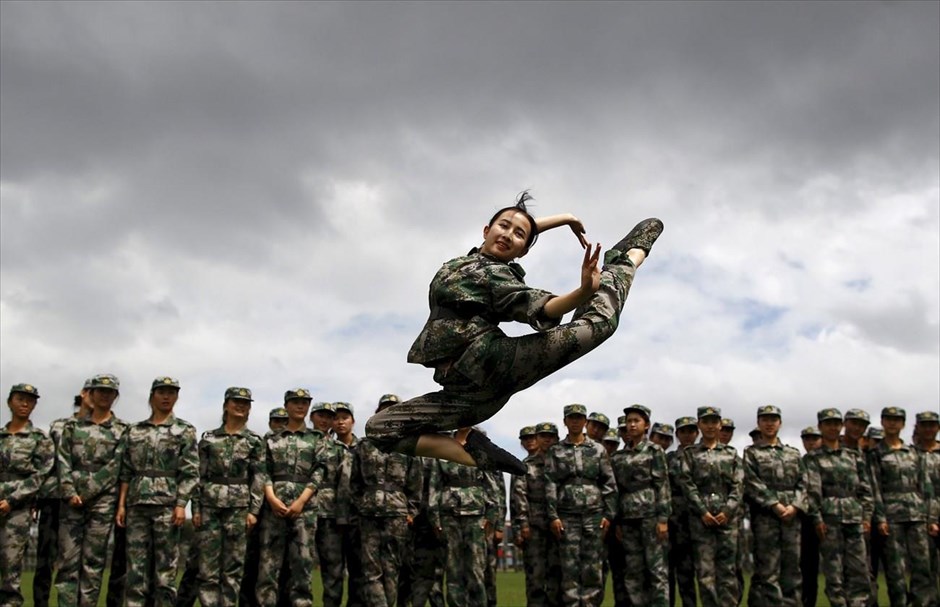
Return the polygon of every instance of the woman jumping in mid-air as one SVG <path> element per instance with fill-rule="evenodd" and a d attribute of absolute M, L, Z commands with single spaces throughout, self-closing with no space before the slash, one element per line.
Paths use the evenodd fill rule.
<path fill-rule="evenodd" d="M 408 361 L 436 369 L 434 379 L 443 389 L 391 406 L 373 416 L 366 424 L 366 434 L 384 450 L 448 460 L 485 469 L 525 474 L 525 466 L 515 457 L 490 442 L 481 432 L 471 431 L 464 444 L 440 432 L 476 425 L 496 414 L 512 396 L 594 349 L 614 333 L 635 273 L 664 228 L 660 219 L 645 219 L 606 254 L 604 269 L 598 268 L 601 248 L 586 241 L 583 223 L 570 213 L 534 219 L 526 209 L 527 192 L 521 193 L 515 205 L 499 210 L 483 230 L 484 243 L 467 255 L 447 261 L 432 280 L 429 293 L 430 317 L 408 354 Z M 585 249 L 581 270 L 581 285 L 567 294 L 558 296 L 525 285 L 523 269 L 513 261 L 525 255 L 541 232 L 565 225 L 570 227 Z M 526 322 L 538 332 L 520 337 L 507 337 L 497 325 L 503 321 Z M 561 318 L 574 310 L 572 321 L 560 325 Z"/>

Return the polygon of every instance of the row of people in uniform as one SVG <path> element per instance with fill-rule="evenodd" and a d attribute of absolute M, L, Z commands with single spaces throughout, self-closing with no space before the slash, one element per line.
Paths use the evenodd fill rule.
<path fill-rule="evenodd" d="M 650 423 L 650 409 L 639 404 L 627 407 L 614 430 L 606 416 L 576 404 L 564 408 L 565 439 L 559 441 L 556 425 L 547 422 L 521 429 L 520 442 L 528 452 L 526 476 L 513 477 L 510 502 L 514 538 L 523 551 L 528 605 L 600 605 L 609 570 L 617 605 L 681 605 L 732 606 L 743 601 L 742 549 L 743 519 L 748 515 L 753 539 L 754 570 L 747 600 L 750 605 L 816 605 L 816 573 L 820 552 L 829 604 L 862 607 L 876 604 L 877 591 L 868 558 L 872 543 L 883 547 L 883 561 L 891 605 L 934 606 L 940 598 L 938 560 L 940 538 L 940 446 L 936 440 L 940 417 L 934 410 L 916 414 L 915 445 L 908 445 L 900 438 L 907 412 L 895 406 L 882 409 L 882 439 L 874 432 L 865 436 L 870 417 L 862 410 L 823 409 L 817 413 L 817 426 L 803 429 L 805 455 L 778 440 L 782 414 L 776 405 L 757 408 L 757 425 L 742 456 L 729 444 L 734 426 L 716 407 L 699 407 L 696 417 L 677 418 L 675 425 Z M 809 542 L 802 535 L 804 525 L 813 533 Z M 674 435 L 679 447 L 669 452 Z"/>

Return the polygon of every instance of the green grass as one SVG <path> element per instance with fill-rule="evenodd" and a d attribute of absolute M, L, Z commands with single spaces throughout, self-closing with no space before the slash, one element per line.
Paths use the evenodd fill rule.
<path fill-rule="evenodd" d="M 525 595 L 524 573 L 507 571 L 497 573 L 497 583 L 498 603 L 499 607 L 522 607 L 526 604 Z M 27 607 L 32 606 L 32 581 L 33 575 L 31 571 L 23 574 L 22 582 L 25 592 Z M 315 604 L 320 606 L 322 589 L 319 572 L 315 572 L 313 580 Z M 819 588 L 818 607 L 826 607 L 830 605 L 824 594 L 825 581 L 820 575 L 819 582 Z M 879 605 L 888 605 L 888 600 L 883 575 L 879 579 Z M 605 594 L 604 607 L 612 607 L 614 603 L 610 581 L 608 580 L 607 590 Z M 50 605 L 57 607 L 54 590 Z M 98 602 L 99 607 L 103 607 L 105 603 L 104 596 Z M 108 574 L 106 571 L 103 587 L 106 587 Z M 747 605 L 746 599 L 741 605 Z"/>

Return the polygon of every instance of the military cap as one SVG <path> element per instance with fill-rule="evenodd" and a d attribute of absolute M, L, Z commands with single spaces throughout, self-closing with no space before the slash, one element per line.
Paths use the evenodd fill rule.
<path fill-rule="evenodd" d="M 386 404 L 397 404 L 401 402 L 400 397 L 395 394 L 389 393 L 381 396 L 378 402 L 379 406 Z"/>
<path fill-rule="evenodd" d="M 635 403 L 624 408 L 624 412 L 625 416 L 631 411 L 639 413 L 642 416 L 649 422 L 651 411 L 648 407 L 637 403 Z"/>
<path fill-rule="evenodd" d="M 20 383 L 12 386 L 9 394 L 20 393 L 31 395 L 37 398 L 41 397 L 40 396 L 38 390 L 35 386 L 27 383 Z"/>
<path fill-rule="evenodd" d="M 582 404 L 578 404 L 569 404 L 564 407 L 563 412 L 564 418 L 572 415 L 578 415 L 587 416 L 587 408 Z"/>
<path fill-rule="evenodd" d="M 354 416 L 354 410 L 353 405 L 347 402 L 339 401 L 332 403 L 333 410 L 337 412 L 341 411 L 345 411 Z"/>
<path fill-rule="evenodd" d="M 726 428 L 735 429 L 735 425 L 733 420 L 729 418 L 722 418 L 720 424 L 721 422 L 721 428 L 724 429 Z"/>
<path fill-rule="evenodd" d="M 882 409 L 881 413 L 881 417 L 899 417 L 906 420 L 906 411 L 902 408 L 894 406 L 890 406 Z"/>
<path fill-rule="evenodd" d="M 749 431 L 748 435 L 752 438 L 761 436 L 761 430 L 756 427 Z"/>
<path fill-rule="evenodd" d="M 87 390 L 91 388 L 92 387 L 93 377 L 85 378 L 82 389 Z"/>
<path fill-rule="evenodd" d="M 765 416 L 774 415 L 781 417 L 781 410 L 778 406 L 774 405 L 764 405 L 757 408 L 757 417 Z"/>
<path fill-rule="evenodd" d="M 940 422 L 940 416 L 937 412 L 931 411 L 924 412 L 916 413 L 916 422 L 920 423 L 923 422 Z"/>
<path fill-rule="evenodd" d="M 653 433 L 662 435 L 672 439 L 674 434 L 674 430 L 673 426 L 667 423 L 661 423 L 657 422 L 652 425 L 651 430 L 651 434 Z"/>
<path fill-rule="evenodd" d="M 697 408 L 697 415 L 698 419 L 702 419 L 706 417 L 721 417 L 721 412 L 720 408 L 711 406 L 703 406 Z"/>
<path fill-rule="evenodd" d="M 817 436 L 821 436 L 821 434 L 817 427 L 812 426 L 808 426 L 802 430 L 800 435 L 802 439 L 804 437 Z"/>
<path fill-rule="evenodd" d="M 537 435 L 537 431 L 535 426 L 525 426 L 520 429 L 519 436 L 520 439 Z"/>
<path fill-rule="evenodd" d="M 677 419 L 675 423 L 676 430 L 686 427 L 692 426 L 697 427 L 697 418 L 689 416 L 685 416 Z"/>
<path fill-rule="evenodd" d="M 171 388 L 180 389 L 180 385 L 178 379 L 166 376 L 162 376 L 154 379 L 151 385 L 151 392 L 158 388 L 163 387 L 167 387 Z"/>
<path fill-rule="evenodd" d="M 321 411 L 333 414 L 335 414 L 334 404 L 330 402 L 316 402 L 312 404 L 310 409 L 310 413 Z"/>
<path fill-rule="evenodd" d="M 620 440 L 616 430 L 612 429 L 608 429 L 603 438 L 603 442 L 611 442 L 619 444 Z"/>
<path fill-rule="evenodd" d="M 97 388 L 108 389 L 119 391 L 120 382 L 118 378 L 111 374 L 100 374 L 92 377 L 86 385 L 88 388 L 93 389 Z"/>
<path fill-rule="evenodd" d="M 307 389 L 303 388 L 298 388 L 294 389 L 285 391 L 284 396 L 284 400 L 285 404 L 288 400 L 295 399 L 299 399 L 312 400 L 312 396 L 311 392 Z"/>
<path fill-rule="evenodd" d="M 618 428 L 622 428 L 621 429 L 626 427 L 626 415 L 622 415 L 617 417 Z"/>
<path fill-rule="evenodd" d="M 556 424 L 549 422 L 541 422 L 535 426 L 537 434 L 551 434 L 557 437 L 559 434 Z"/>
<path fill-rule="evenodd" d="M 610 426 L 610 420 L 605 414 L 598 412 L 591 412 L 588 417 L 588 421 L 594 421 L 600 423 L 609 428 Z"/>
<path fill-rule="evenodd" d="M 235 399 L 253 401 L 251 390 L 243 387 L 230 387 L 225 391 L 224 400 Z"/>
<path fill-rule="evenodd" d="M 835 408 L 827 408 L 820 410 L 817 414 L 817 421 L 820 423 L 826 420 L 830 420 L 835 419 L 841 421 L 843 420 L 843 416 L 839 410 Z"/>
<path fill-rule="evenodd" d="M 883 428 L 876 426 L 869 426 L 866 431 L 865 436 L 870 439 L 875 440 L 882 440 L 884 435 L 883 434 Z"/>
<path fill-rule="evenodd" d="M 847 410 L 844 416 L 844 420 L 848 420 L 852 419 L 865 422 L 866 423 L 870 423 L 870 418 L 869 414 L 865 411 L 861 409 L 855 408 Z"/>
<path fill-rule="evenodd" d="M 285 407 L 275 407 L 269 414 L 269 419 L 288 419 L 289 415 Z"/>

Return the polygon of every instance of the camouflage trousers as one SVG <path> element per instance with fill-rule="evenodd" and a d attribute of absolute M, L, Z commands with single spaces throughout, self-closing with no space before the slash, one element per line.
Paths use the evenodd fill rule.
<path fill-rule="evenodd" d="M 675 606 L 675 601 L 674 583 L 678 585 L 678 591 L 682 607 L 697 607 L 694 560 L 689 515 L 686 511 L 670 518 L 669 523 L 670 542 L 668 552 L 668 557 L 670 574 L 669 591 L 669 606 Z"/>
<path fill-rule="evenodd" d="M 213 508 L 201 507 L 202 520 L 196 534 L 199 550 L 198 566 L 199 600 L 202 605 L 223 606 L 237 606 L 240 584 L 244 569 L 248 530 L 246 521 L 249 508 Z"/>
<path fill-rule="evenodd" d="M 926 522 L 889 522 L 889 534 L 885 539 L 885 579 L 892 606 L 928 607 L 934 599 L 937 581 L 931 579 L 928 543 L 929 538 Z M 910 577 L 910 589 L 908 593 L 907 581 Z"/>
<path fill-rule="evenodd" d="M 603 600 L 604 589 L 602 585 L 602 566 L 604 547 L 604 541 L 600 527 L 602 513 L 574 513 L 564 512 L 559 514 L 564 530 L 559 543 L 561 574 L 561 603 L 566 607 L 595 607 L 600 605 Z"/>
<path fill-rule="evenodd" d="M 317 523 L 317 509 L 310 508 L 303 511 L 297 519 L 281 518 L 268 511 L 261 520 L 260 551 L 260 561 L 256 594 L 259 604 L 267 607 L 278 604 L 279 594 L 279 575 L 283 567 L 288 567 L 290 571 L 290 581 L 287 590 L 290 604 L 295 607 L 312 607 L 313 603 L 311 583 L 315 562 L 314 552 Z"/>
<path fill-rule="evenodd" d="M 428 604 L 432 607 L 444 607 L 443 583 L 446 554 L 445 545 L 434 532 L 425 514 L 419 514 L 415 519 L 411 532 L 410 552 L 411 566 L 410 591 L 400 593 L 399 602 L 403 607 L 424 607 Z"/>
<path fill-rule="evenodd" d="M 530 532 L 529 537 L 523 545 L 523 561 L 526 579 L 527 607 L 559 607 L 561 603 L 561 589 L 560 585 L 561 569 L 558 544 L 548 527 L 541 525 L 529 525 Z"/>
<path fill-rule="evenodd" d="M 487 598 L 487 605 L 490 607 L 496 607 L 497 598 L 496 577 L 496 573 L 498 566 L 498 557 L 500 540 L 496 540 L 495 533 L 492 538 L 487 541 L 487 553 L 486 566 L 484 578 Z"/>
<path fill-rule="evenodd" d="M 627 604 L 627 591 L 625 586 L 626 566 L 623 544 L 612 529 L 605 538 L 605 559 L 603 565 L 603 574 L 602 585 L 606 590 L 608 570 L 610 572 L 612 589 L 614 596 L 615 606 L 620 607 Z"/>
<path fill-rule="evenodd" d="M 56 581 L 55 585 L 58 593 L 58 605 L 64 607 L 97 605 L 108 554 L 108 541 L 113 526 L 117 498 L 116 494 L 103 496 L 96 499 L 86 501 L 83 507 L 75 508 L 63 503 L 60 509 L 59 543 Z"/>
<path fill-rule="evenodd" d="M 870 585 L 868 559 L 863 528 L 860 523 L 842 523 L 838 521 L 826 521 L 827 533 L 820 545 L 822 556 L 821 563 L 826 582 L 825 591 L 832 607 L 866 607 L 870 599 Z"/>
<path fill-rule="evenodd" d="M 164 505 L 136 504 L 127 508 L 126 520 L 128 572 L 126 580 L 125 603 L 128 607 L 174 607 L 176 599 L 176 580 L 178 565 L 178 552 L 181 528 L 172 523 L 174 506 Z"/>
<path fill-rule="evenodd" d="M 690 527 L 693 544 L 696 575 L 701 603 L 703 607 L 730 607 L 738 604 L 739 598 L 738 584 L 735 573 L 737 544 L 737 523 L 734 519 L 719 527 L 706 527 L 701 518 L 692 514 L 690 518 Z"/>
<path fill-rule="evenodd" d="M 666 607 L 668 603 L 668 571 L 665 559 L 664 545 L 657 538 L 656 527 L 658 520 L 654 517 L 639 519 L 629 519 L 618 524 L 624 553 L 625 565 L 624 583 L 626 592 L 626 605 L 630 607 Z"/>
<path fill-rule="evenodd" d="M 478 360 L 471 361 L 476 368 L 476 382 L 453 369 L 438 367 L 433 378 L 443 389 L 389 407 L 370 418 L 366 424 L 366 432 L 385 451 L 393 450 L 412 455 L 419 435 L 476 425 L 495 415 L 515 393 L 522 391 L 593 350 L 615 333 L 636 269 L 619 250 L 607 251 L 608 265 L 602 270 L 600 288 L 589 301 L 574 311 L 572 321 L 544 331 L 513 337 L 503 335 L 490 339 Z"/>
<path fill-rule="evenodd" d="M 21 576 L 23 563 L 29 538 L 31 523 L 31 510 L 29 505 L 25 505 L 13 509 L 5 515 L 0 515 L 0 605 L 19 606 L 24 604 L 24 598 L 21 592 Z"/>
<path fill-rule="evenodd" d="M 342 604 L 345 574 L 349 577 L 348 589 L 350 594 L 346 603 L 348 607 L 360 607 L 364 604 L 362 595 L 363 583 L 362 560 L 362 543 L 358 524 L 338 524 L 336 518 L 319 518 L 316 533 L 316 547 L 319 557 L 321 576 L 323 584 L 323 607 L 338 607 Z"/>
<path fill-rule="evenodd" d="M 361 516 L 359 520 L 360 524 L 362 565 L 364 580 L 362 598 L 366 607 L 394 607 L 397 602 L 398 580 L 402 557 L 408 535 L 408 525 L 404 516 L 384 517 Z"/>
<path fill-rule="evenodd" d="M 802 607 L 801 592 L 802 578 L 799 566 L 800 558 L 801 521 L 798 515 L 786 522 L 782 521 L 774 514 L 754 508 L 751 515 L 751 527 L 754 538 L 754 544 L 761 548 L 754 551 L 754 572 L 752 576 L 748 601 L 748 605 L 772 605 L 784 607 Z"/>
<path fill-rule="evenodd" d="M 468 516 L 441 516 L 441 524 L 446 546 L 446 564 L 445 569 L 446 591 L 446 600 L 448 607 L 485 607 L 487 603 L 485 584 L 486 544 L 483 515 L 472 515 Z"/>
<path fill-rule="evenodd" d="M 58 543 L 59 509 L 62 500 L 54 498 L 45 498 L 39 500 L 37 504 L 38 513 L 36 565 L 33 581 L 33 599 L 35 607 L 48 607 L 50 594 L 57 555 Z M 4 604 L 1 600 L 0 604 Z"/>

